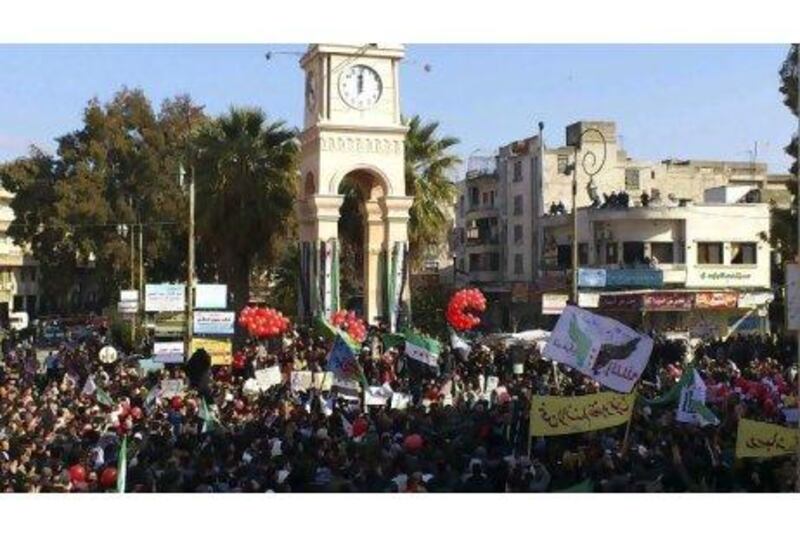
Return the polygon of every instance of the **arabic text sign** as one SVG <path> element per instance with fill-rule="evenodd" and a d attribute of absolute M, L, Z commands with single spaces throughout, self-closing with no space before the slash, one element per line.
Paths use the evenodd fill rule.
<path fill-rule="evenodd" d="M 181 395 L 183 393 L 185 386 L 183 380 L 179 379 L 163 379 L 160 384 L 160 393 L 161 397 L 168 399 L 172 398 L 172 397 Z"/>
<path fill-rule="evenodd" d="M 736 457 L 771 457 L 795 453 L 800 445 L 800 432 L 796 427 L 792 428 L 741 418 L 738 425 L 736 445 Z"/>
<path fill-rule="evenodd" d="M 610 269 L 606 271 L 606 287 L 640 287 L 657 288 L 663 286 L 663 271 L 659 269 L 635 268 L 629 269 Z"/>
<path fill-rule="evenodd" d="M 169 341 L 165 342 L 155 342 L 153 346 L 153 361 L 161 363 L 179 363 L 183 362 L 184 356 L 184 343 L 181 341 Z"/>
<path fill-rule="evenodd" d="M 543 396 L 536 396 L 532 398 L 530 418 L 530 430 L 532 436 L 551 436 L 585 432 L 608 428 L 626 423 L 631 415 L 635 401 L 635 393 L 627 394 L 620 394 L 609 392 L 575 397 Z"/>
<path fill-rule="evenodd" d="M 201 348 L 203 348 L 211 357 L 211 365 L 229 365 L 232 361 L 232 345 L 230 339 L 192 338 L 192 353 Z"/>
<path fill-rule="evenodd" d="M 260 369 L 255 372 L 255 377 L 261 391 L 265 391 L 274 386 L 282 384 L 282 375 L 279 366 L 276 365 L 271 367 Z"/>
<path fill-rule="evenodd" d="M 640 377 L 649 359 L 654 344 L 650 337 L 640 334 L 621 323 L 609 318 L 572 306 L 567 306 L 561 315 L 544 348 L 543 356 L 571 367 L 606 386 L 619 392 L 629 393 Z"/>
<path fill-rule="evenodd" d="M 313 379 L 312 372 L 310 371 L 293 371 L 290 376 L 291 390 L 294 391 L 305 391 L 311 388 Z"/>
<path fill-rule="evenodd" d="M 551 315 L 556 315 L 561 313 L 566 306 L 568 298 L 567 294 L 545 293 L 542 296 L 542 314 Z"/>
<path fill-rule="evenodd" d="M 145 290 L 145 312 L 179 312 L 185 310 L 185 286 L 182 284 L 147 284 Z"/>
<path fill-rule="evenodd" d="M 216 335 L 232 335 L 234 331 L 235 313 L 231 311 L 195 311 L 193 318 L 195 334 Z"/>
<path fill-rule="evenodd" d="M 195 289 L 195 307 L 199 309 L 223 309 L 227 308 L 227 286 L 223 284 L 198 284 Z"/>
<path fill-rule="evenodd" d="M 738 294 L 734 292 L 700 292 L 695 295 L 695 308 L 702 309 L 733 309 L 737 307 L 738 301 Z"/>

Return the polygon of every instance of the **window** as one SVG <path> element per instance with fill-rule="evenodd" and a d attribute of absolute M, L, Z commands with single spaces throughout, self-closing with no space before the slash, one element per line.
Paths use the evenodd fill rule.
<path fill-rule="evenodd" d="M 518 195 L 514 197 L 514 209 L 513 214 L 516 215 L 522 215 L 523 211 L 523 197 L 522 195 Z"/>
<path fill-rule="evenodd" d="M 499 253 L 496 252 L 487 254 L 488 258 L 488 270 L 493 271 L 498 271 L 500 267 L 500 257 Z"/>
<path fill-rule="evenodd" d="M 618 250 L 618 245 L 615 241 L 610 243 L 606 243 L 605 250 L 605 264 L 612 265 L 619 263 Z"/>
<path fill-rule="evenodd" d="M 579 243 L 578 250 L 578 261 L 579 265 L 587 265 L 589 262 L 589 248 L 588 243 Z"/>
<path fill-rule="evenodd" d="M 488 192 L 483 192 L 482 195 L 482 205 L 484 205 L 484 206 L 489 204 L 489 196 Z"/>
<path fill-rule="evenodd" d="M 513 233 L 514 243 L 517 244 L 521 243 L 523 239 L 523 229 L 522 225 L 515 225 L 513 229 Z"/>
<path fill-rule="evenodd" d="M 557 169 L 559 174 L 565 174 L 567 170 L 568 162 L 568 155 L 558 155 L 557 165 Z"/>
<path fill-rule="evenodd" d="M 522 169 L 521 160 L 519 160 L 514 162 L 513 171 L 513 180 L 514 182 L 518 182 L 522 181 Z"/>
<path fill-rule="evenodd" d="M 571 265 L 571 245 L 558 245 L 557 250 L 557 263 L 558 267 L 563 268 L 569 268 Z"/>
<path fill-rule="evenodd" d="M 731 263 L 734 264 L 757 264 L 756 253 L 756 243 L 731 243 L 732 256 Z"/>
<path fill-rule="evenodd" d="M 698 243 L 697 253 L 698 251 L 697 260 L 698 264 L 723 264 L 723 247 L 721 242 L 706 242 L 704 243 Z"/>
<path fill-rule="evenodd" d="M 469 272 L 476 272 L 481 270 L 480 265 L 480 254 L 469 254 Z"/>
<path fill-rule="evenodd" d="M 515 254 L 514 259 L 514 274 L 523 274 L 523 255 L 521 254 Z"/>
<path fill-rule="evenodd" d="M 479 204 L 479 191 L 477 187 L 474 187 L 470 188 L 470 207 L 473 208 L 478 206 Z"/>
<path fill-rule="evenodd" d="M 640 188 L 640 173 L 639 169 L 627 168 L 625 171 L 625 186 L 626 190 L 632 191 L 638 191 Z"/>
<path fill-rule="evenodd" d="M 674 257 L 674 248 L 672 242 L 655 242 L 651 244 L 651 255 L 659 264 L 671 264 L 675 262 Z"/>
<path fill-rule="evenodd" d="M 623 263 L 627 265 L 636 264 L 644 264 L 644 242 L 623 242 Z"/>
<path fill-rule="evenodd" d="M 489 205 L 493 207 L 495 204 L 495 191 L 493 190 L 489 192 Z"/>
<path fill-rule="evenodd" d="M 458 270 L 462 272 L 465 272 L 465 261 L 463 258 L 459 258 L 458 261 Z"/>

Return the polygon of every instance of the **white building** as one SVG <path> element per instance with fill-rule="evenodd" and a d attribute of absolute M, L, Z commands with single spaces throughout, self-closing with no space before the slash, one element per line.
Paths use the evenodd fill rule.
<path fill-rule="evenodd" d="M 599 308 L 603 314 L 620 317 L 627 323 L 647 328 L 684 333 L 693 337 L 724 336 L 734 332 L 763 331 L 766 327 L 767 305 L 772 300 L 771 281 L 770 215 L 769 206 L 763 203 L 703 203 L 680 206 L 658 206 L 619 208 L 583 208 L 578 210 L 581 306 Z M 540 220 L 545 236 L 544 271 L 565 275 L 571 264 L 572 215 L 543 216 Z M 562 298 L 565 303 L 568 290 L 561 290 Z"/>
<path fill-rule="evenodd" d="M 581 121 L 566 127 L 564 146 L 550 147 L 542 143 L 543 133 L 500 147 L 495 158 L 495 168 L 472 170 L 459 185 L 460 193 L 456 211 L 455 250 L 457 268 L 468 273 L 457 278 L 461 284 L 471 283 L 481 287 L 500 310 L 489 320 L 502 329 L 535 324 L 542 309 L 542 295 L 564 290 L 570 281 L 564 270 L 557 272 L 545 267 L 546 253 L 553 254 L 553 249 L 545 250 L 545 228 L 554 223 L 548 220 L 553 210 L 567 213 L 572 211 L 572 165 L 578 161 L 576 200 L 579 208 L 602 202 L 613 195 L 624 192 L 631 208 L 645 203 L 680 206 L 693 202 L 696 210 L 704 202 L 719 204 L 733 199 L 766 202 L 759 210 L 766 210 L 768 232 L 769 203 L 784 208 L 788 195 L 785 176 L 768 176 L 765 163 L 670 159 L 658 162 L 638 160 L 629 156 L 621 146 L 615 122 Z M 591 216 L 634 217 L 631 222 L 613 221 L 616 225 L 637 227 L 636 209 L 629 209 L 626 214 L 604 214 Z M 673 212 L 672 216 L 688 216 L 683 226 L 703 224 L 697 217 L 712 216 L 706 211 L 692 215 Z M 728 213 L 751 207 L 716 206 Z M 588 248 L 580 251 L 587 265 L 590 252 Z M 686 253 L 682 246 L 676 245 L 675 254 Z M 665 246 L 655 244 L 656 252 L 664 251 Z M 571 235 L 571 225 L 563 229 Z M 578 233 L 585 236 L 588 226 Z"/>
<path fill-rule="evenodd" d="M 38 299 L 37 264 L 29 253 L 13 243 L 12 238 L 7 235 L 7 231 L 14 218 L 14 213 L 10 206 L 10 202 L 13 198 L 13 194 L 0 187 L 0 322 L 6 322 L 9 313 L 21 311 L 27 311 L 31 316 L 35 315 L 39 304 Z"/>

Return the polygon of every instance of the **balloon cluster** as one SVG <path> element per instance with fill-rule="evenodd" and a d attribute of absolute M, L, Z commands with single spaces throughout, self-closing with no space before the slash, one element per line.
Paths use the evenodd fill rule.
<path fill-rule="evenodd" d="M 455 329 L 460 331 L 464 331 L 472 329 L 480 323 L 480 318 L 471 313 L 472 310 L 482 312 L 486 310 L 486 299 L 480 290 L 476 288 L 470 289 L 462 289 L 453 294 L 449 302 L 446 312 L 446 317 L 449 324 Z"/>
<path fill-rule="evenodd" d="M 358 342 L 362 342 L 366 339 L 367 331 L 366 325 L 363 320 L 359 319 L 353 311 L 340 310 L 333 313 L 330 318 L 331 324 L 340 329 L 344 330 L 352 338 Z"/>
<path fill-rule="evenodd" d="M 246 329 L 252 337 L 261 338 L 266 338 L 281 335 L 289 329 L 289 319 L 280 312 L 272 308 L 263 308 L 246 306 L 240 313 L 238 322 L 240 326 Z"/>

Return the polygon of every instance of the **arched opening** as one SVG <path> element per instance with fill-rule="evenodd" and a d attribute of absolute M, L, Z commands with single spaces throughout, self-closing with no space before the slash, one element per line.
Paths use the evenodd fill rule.
<path fill-rule="evenodd" d="M 385 247 L 385 237 L 382 208 L 378 200 L 386 194 L 384 181 L 369 170 L 360 169 L 352 171 L 345 175 L 339 184 L 337 193 L 344 196 L 340 211 L 338 226 L 340 249 L 339 275 L 340 291 L 340 304 L 342 308 L 355 310 L 358 314 L 371 321 L 383 313 L 379 307 L 382 301 L 380 271 L 381 252 Z"/>

